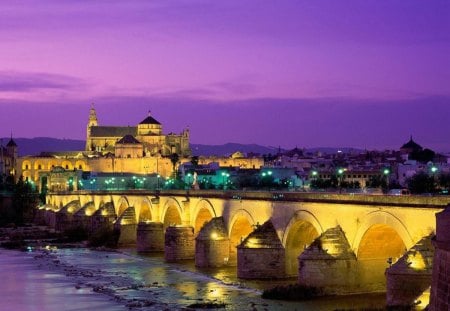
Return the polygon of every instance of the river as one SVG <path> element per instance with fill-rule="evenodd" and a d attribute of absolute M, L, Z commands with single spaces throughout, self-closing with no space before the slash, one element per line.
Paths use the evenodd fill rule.
<path fill-rule="evenodd" d="M 385 303 L 385 296 L 381 294 L 323 298 L 304 302 L 293 302 L 266 300 L 260 297 L 262 289 L 281 283 L 254 281 L 239 281 L 235 276 L 235 268 L 204 270 L 197 270 L 192 261 L 180 264 L 166 264 L 161 255 L 143 256 L 126 249 L 115 252 L 90 250 L 85 248 L 62 248 L 48 247 L 40 249 L 34 249 L 24 252 L 0 249 L 0 290 L 2 294 L 0 310 L 42 311 L 83 310 L 108 311 L 125 310 L 184 310 L 196 303 L 209 303 L 223 304 L 224 308 L 218 310 L 336 310 L 382 309 Z"/>

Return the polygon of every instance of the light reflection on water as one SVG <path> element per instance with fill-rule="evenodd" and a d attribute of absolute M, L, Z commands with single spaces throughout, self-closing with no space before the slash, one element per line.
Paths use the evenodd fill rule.
<path fill-rule="evenodd" d="M 384 295 L 370 295 L 347 298 L 329 298 L 305 302 L 289 302 L 265 300 L 260 298 L 261 289 L 284 283 L 291 283 L 296 280 L 271 282 L 251 281 L 243 281 L 236 278 L 236 266 L 218 269 L 196 269 L 193 261 L 174 264 L 165 263 L 161 254 L 142 256 L 134 253 L 104 252 L 92 251 L 84 249 L 61 249 L 52 251 L 52 255 L 56 255 L 61 264 L 57 267 L 51 258 L 46 261 L 33 259 L 34 253 L 24 253 L 5 251 L 0 251 L 0 272 L 3 280 L 7 280 L 10 299 L 5 310 L 83 310 L 86 306 L 97 311 L 107 311 L 124 310 L 126 303 L 134 300 L 151 301 L 156 304 L 141 310 L 158 310 L 164 307 L 175 311 L 196 302 L 222 302 L 227 304 L 226 310 L 250 310 L 254 308 L 261 310 L 302 310 L 306 311 L 319 310 L 350 309 L 369 307 L 380 307 L 384 305 Z M 99 285 L 107 289 L 107 295 L 94 294 L 91 289 Z M 0 283 L 0 289 L 3 293 L 5 285 Z M 55 308 L 58 304 L 68 307 Z M 30 306 L 41 306 L 36 308 Z"/>

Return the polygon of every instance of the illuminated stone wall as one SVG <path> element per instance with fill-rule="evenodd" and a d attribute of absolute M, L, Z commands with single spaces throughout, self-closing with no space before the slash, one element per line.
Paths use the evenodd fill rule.
<path fill-rule="evenodd" d="M 213 156 L 209 157 L 205 157 L 201 156 L 199 159 L 199 165 L 206 165 L 212 163 L 218 163 L 222 167 L 237 167 L 245 169 L 260 169 L 264 164 L 263 158 L 243 158 L 221 157 L 215 157 Z"/>

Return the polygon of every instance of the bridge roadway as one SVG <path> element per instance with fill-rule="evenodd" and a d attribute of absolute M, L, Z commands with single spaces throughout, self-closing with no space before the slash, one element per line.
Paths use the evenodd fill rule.
<path fill-rule="evenodd" d="M 345 287 L 351 292 L 386 290 L 385 270 L 390 267 L 388 261 L 394 263 L 419 242 L 435 232 L 435 214 L 445 208 L 450 202 L 449 196 L 400 196 L 294 192 L 175 190 L 150 191 L 142 190 L 121 191 L 85 191 L 49 193 L 44 210 L 65 215 L 52 221 L 57 227 L 79 216 L 90 218 L 100 215 L 108 215 L 115 226 L 122 228 L 121 241 L 144 243 L 139 237 L 139 224 L 150 223 L 160 224 L 166 235 L 165 252 L 171 251 L 167 241 L 168 228 L 192 227 L 194 243 L 199 244 L 202 236 L 202 247 L 196 246 L 194 256 L 199 266 L 237 265 L 238 277 L 265 277 L 298 276 L 300 282 L 306 278 L 316 285 L 329 285 L 338 291 Z M 341 262 L 334 268 L 341 272 L 327 271 L 320 263 L 330 259 Z M 347 279 L 337 283 L 326 278 Z M 177 248 L 191 247 L 183 242 Z M 226 240 L 221 245 L 213 240 Z M 214 260 L 213 256 L 219 256 L 220 260 Z"/>

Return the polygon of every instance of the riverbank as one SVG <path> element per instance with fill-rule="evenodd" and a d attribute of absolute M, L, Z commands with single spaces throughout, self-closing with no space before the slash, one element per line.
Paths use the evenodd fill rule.
<path fill-rule="evenodd" d="M 251 283 L 245 285 L 234 283 L 228 279 L 220 280 L 217 275 L 202 273 L 194 270 L 190 264 L 166 264 L 161 256 L 142 256 L 135 254 L 131 250 L 109 251 L 102 251 L 79 248 L 60 249 L 48 246 L 47 248 L 32 249 L 28 252 L 8 251 L 2 250 L 0 257 L 2 264 L 1 273 L 9 273 L 7 281 L 0 285 L 0 290 L 9 287 L 8 310 L 36 310 L 34 305 L 38 303 L 41 310 L 56 310 L 55 306 L 70 300 L 70 308 L 61 308 L 57 310 L 75 310 L 96 309 L 96 311 L 119 310 L 195 310 L 194 306 L 221 306 L 223 310 L 295 310 L 314 311 L 379 309 L 383 307 L 384 297 L 379 295 L 352 297 L 332 297 L 303 302 L 290 302 L 265 300 L 261 298 L 261 290 L 250 287 Z M 6 283 L 14 282 L 12 286 Z"/>
<path fill-rule="evenodd" d="M 382 310 L 385 302 L 384 294 L 378 294 L 338 297 L 323 297 L 308 301 L 296 302 L 268 300 L 261 297 L 262 291 L 275 286 L 295 283 L 296 279 L 288 280 L 264 281 L 241 280 L 236 277 L 236 267 L 228 267 L 212 269 L 198 269 L 192 260 L 178 263 L 166 263 L 162 253 L 143 255 L 138 253 L 133 249 L 121 249 L 117 250 L 104 248 L 88 249 L 85 243 L 75 244 L 54 244 L 53 242 L 61 238 L 60 234 L 51 229 L 41 226 L 27 226 L 18 228 L 0 228 L 0 244 L 19 247 L 23 252 L 1 250 L 0 259 L 7 261 L 0 271 L 12 273 L 7 282 L 10 282 L 17 273 L 17 279 L 12 287 L 5 283 L 0 287 L 7 286 L 10 294 L 9 299 L 10 309 L 32 310 L 37 296 L 49 296 L 38 303 L 44 303 L 42 310 L 54 310 L 54 304 L 65 302 L 64 295 L 70 295 L 74 300 L 68 310 L 77 310 L 78 299 L 82 307 L 87 305 L 91 299 L 97 311 L 111 310 L 192 310 L 208 308 L 219 308 L 225 310 L 328 310 Z M 17 308 L 13 308 L 16 298 L 18 303 Z M 29 292 L 29 288 L 37 288 L 34 292 Z M 20 300 L 21 296 L 29 298 Z"/>

